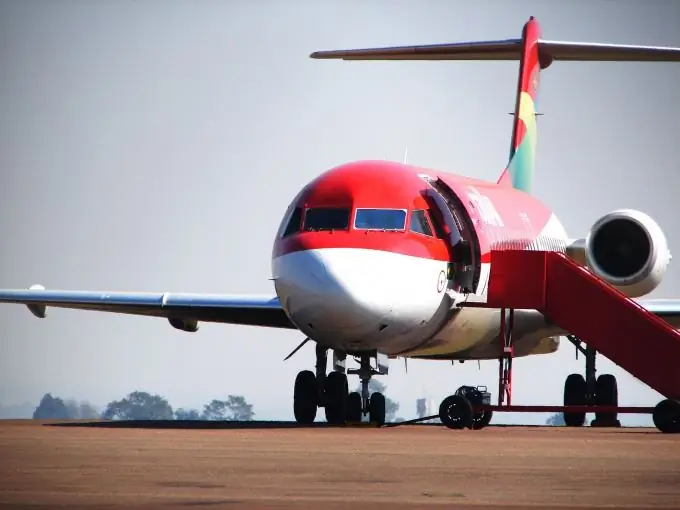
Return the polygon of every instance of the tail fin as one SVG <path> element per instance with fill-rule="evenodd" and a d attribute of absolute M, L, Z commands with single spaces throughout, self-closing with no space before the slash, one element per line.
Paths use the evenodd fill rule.
<path fill-rule="evenodd" d="M 546 68 L 554 61 L 593 61 L 680 62 L 680 48 L 667 47 L 551 41 L 541 39 L 540 28 L 537 20 L 533 16 L 525 23 L 521 39 L 512 39 L 489 41 L 347 50 L 320 51 L 310 54 L 311 58 L 322 59 L 367 60 L 520 60 L 519 75 L 509 163 L 497 182 L 531 193 L 534 174 L 536 143 L 536 114 L 535 107 L 540 71 Z"/>
<path fill-rule="evenodd" d="M 530 193 L 532 187 L 534 174 L 537 137 L 536 107 L 541 67 L 539 59 L 539 50 L 540 28 L 536 19 L 532 16 L 524 26 L 521 41 L 519 72 L 509 162 L 507 167 L 503 171 L 498 181 L 499 184 L 506 184 L 515 188 Z"/>

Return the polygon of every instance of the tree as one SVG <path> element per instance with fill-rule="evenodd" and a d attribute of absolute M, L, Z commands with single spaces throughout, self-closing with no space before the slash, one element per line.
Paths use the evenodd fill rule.
<path fill-rule="evenodd" d="M 203 420 L 218 421 L 250 421 L 254 418 L 254 413 L 252 409 L 252 405 L 247 403 L 246 399 L 242 396 L 233 395 L 229 395 L 226 400 L 219 400 L 215 399 L 205 406 L 202 415 Z"/>
<path fill-rule="evenodd" d="M 174 416 L 175 420 L 194 421 L 201 420 L 201 415 L 197 410 L 193 409 L 185 409 L 181 408 L 175 411 Z"/>
<path fill-rule="evenodd" d="M 68 419 L 70 418 L 68 410 L 64 402 L 61 398 L 53 397 L 50 393 L 46 393 L 43 397 L 40 403 L 35 410 L 33 414 L 33 419 Z"/>
<path fill-rule="evenodd" d="M 385 422 L 393 422 L 399 409 L 399 404 L 386 396 L 385 397 Z M 387 387 L 382 383 L 373 377 L 369 382 L 369 392 L 370 394 L 378 392 L 384 395 L 386 394 Z M 361 385 L 360 383 L 355 391 L 361 393 Z"/>
<path fill-rule="evenodd" d="M 201 417 L 203 420 L 214 421 L 223 421 L 227 420 L 227 412 L 228 414 L 227 402 L 219 400 L 213 399 L 210 403 L 205 405 Z"/>
<path fill-rule="evenodd" d="M 166 399 L 158 395 L 152 395 L 146 392 L 136 391 L 131 393 L 122 400 L 109 402 L 101 418 L 112 420 L 114 419 L 125 420 L 172 420 L 174 416 L 172 408 Z"/>
<path fill-rule="evenodd" d="M 546 420 L 546 424 L 552 426 L 564 426 L 565 424 L 564 417 L 563 413 L 556 413 L 552 415 Z"/>
<path fill-rule="evenodd" d="M 92 419 L 97 418 L 101 415 L 96 408 L 86 402 L 80 402 L 80 403 L 73 399 L 69 399 L 65 403 L 68 413 L 70 419 Z"/>

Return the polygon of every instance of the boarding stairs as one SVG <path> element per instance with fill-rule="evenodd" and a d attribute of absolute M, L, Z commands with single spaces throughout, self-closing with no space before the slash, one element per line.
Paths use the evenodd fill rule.
<path fill-rule="evenodd" d="M 664 320 L 649 311 L 562 253 L 554 252 L 508 250 L 492 252 L 487 307 L 506 309 L 534 309 L 539 311 L 551 322 L 572 334 L 668 399 L 680 401 L 680 333 Z"/>

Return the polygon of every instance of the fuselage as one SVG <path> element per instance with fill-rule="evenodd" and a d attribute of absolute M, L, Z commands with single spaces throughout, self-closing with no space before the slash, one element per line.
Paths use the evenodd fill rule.
<path fill-rule="evenodd" d="M 491 249 L 528 249 L 565 251 L 567 234 L 554 213 L 533 196 L 508 186 L 386 161 L 362 161 L 340 165 L 320 175 L 301 190 L 286 211 L 273 246 L 272 275 L 281 304 L 292 321 L 306 335 L 326 347 L 349 352 L 376 350 L 389 355 L 450 359 L 483 359 L 497 357 L 498 310 L 459 306 L 468 299 L 483 299 L 487 288 Z M 556 339 L 534 337 L 518 349 L 517 356 L 555 351 L 558 344 Z"/>

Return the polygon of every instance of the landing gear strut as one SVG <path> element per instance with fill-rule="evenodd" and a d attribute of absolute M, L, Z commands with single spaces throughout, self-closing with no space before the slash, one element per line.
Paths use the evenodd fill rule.
<path fill-rule="evenodd" d="M 564 405 L 592 405 L 618 407 L 618 387 L 616 378 L 611 374 L 603 374 L 596 377 L 596 351 L 588 346 L 583 347 L 579 339 L 571 335 L 567 337 L 575 346 L 577 350 L 585 356 L 585 377 L 580 374 L 570 374 L 565 381 L 564 392 Z M 621 425 L 616 412 L 597 412 L 595 420 L 591 421 L 591 426 L 598 427 L 620 427 Z M 586 412 L 564 412 L 564 418 L 565 424 L 570 427 L 579 427 L 585 424 Z"/>
<path fill-rule="evenodd" d="M 327 423 L 334 425 L 342 425 L 347 421 L 359 423 L 364 415 L 368 415 L 371 422 L 381 426 L 385 423 L 386 412 L 384 395 L 378 392 L 370 394 L 369 384 L 373 375 L 386 375 L 388 371 L 388 357 L 377 352 L 367 353 L 360 353 L 357 358 L 361 368 L 346 370 L 345 366 L 346 354 L 333 350 L 333 367 L 330 373 L 326 374 L 328 349 L 316 344 L 316 373 L 309 370 L 302 371 L 297 375 L 294 390 L 294 413 L 297 424 L 312 424 L 316 418 L 318 408 L 323 406 Z M 361 393 L 355 392 L 349 393 L 347 375 L 359 375 L 361 382 Z M 375 369 L 371 364 L 373 360 L 377 361 Z"/>

